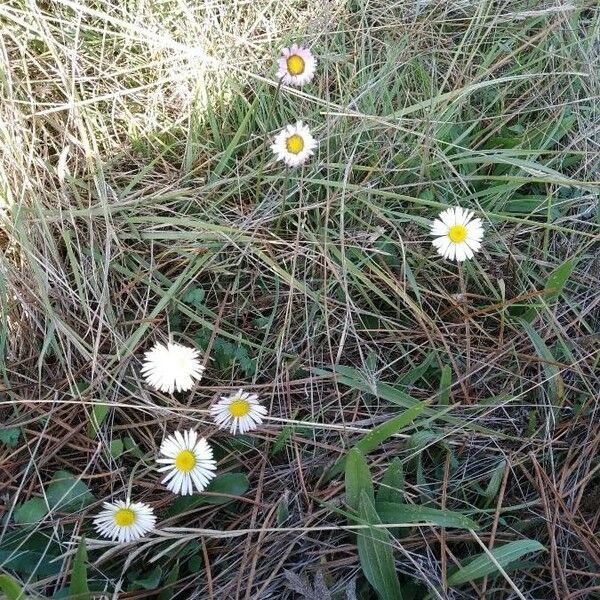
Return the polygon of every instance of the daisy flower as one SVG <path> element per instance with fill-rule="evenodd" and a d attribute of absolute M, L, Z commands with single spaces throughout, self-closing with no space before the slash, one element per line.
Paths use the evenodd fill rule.
<path fill-rule="evenodd" d="M 258 402 L 258 395 L 248 393 L 240 389 L 237 393 L 229 397 L 223 397 L 209 409 L 218 427 L 223 429 L 228 428 L 233 435 L 238 431 L 243 434 L 249 431 L 256 429 L 263 421 L 262 417 L 267 414 L 267 409 Z"/>
<path fill-rule="evenodd" d="M 445 209 L 434 222 L 430 234 L 436 237 L 432 242 L 440 255 L 451 260 L 463 261 L 472 258 L 480 248 L 483 235 L 482 219 L 474 218 L 473 212 L 459 207 Z"/>
<path fill-rule="evenodd" d="M 278 62 L 279 68 L 276 76 L 285 84 L 300 87 L 313 79 L 316 68 L 316 60 L 311 51 L 307 48 L 294 44 L 289 48 L 283 48 Z"/>
<path fill-rule="evenodd" d="M 96 531 L 102 536 L 123 543 L 128 543 L 143 537 L 155 527 L 156 518 L 151 507 L 141 502 L 132 502 L 128 499 L 113 504 L 109 503 L 103 503 L 103 509 L 94 520 Z"/>
<path fill-rule="evenodd" d="M 178 344 L 169 342 L 166 346 L 157 342 L 151 350 L 145 352 L 142 373 L 149 385 L 156 390 L 169 393 L 176 391 L 186 391 L 192 388 L 195 379 L 199 381 L 205 369 L 200 363 L 197 350 Z"/>
<path fill-rule="evenodd" d="M 206 488 L 211 479 L 215 478 L 216 462 L 213 458 L 213 450 L 204 438 L 199 438 L 195 431 L 191 429 L 182 433 L 178 431 L 164 440 L 160 448 L 160 455 L 163 457 L 156 460 L 162 466 L 157 470 L 168 473 L 162 481 L 170 491 L 176 494 L 191 495 L 195 487 L 200 493 Z"/>
<path fill-rule="evenodd" d="M 294 125 L 290 124 L 276 136 L 271 148 L 276 157 L 276 160 L 283 160 L 287 165 L 292 167 L 301 165 L 312 155 L 317 145 L 316 141 L 312 136 L 308 127 L 299 121 Z"/>

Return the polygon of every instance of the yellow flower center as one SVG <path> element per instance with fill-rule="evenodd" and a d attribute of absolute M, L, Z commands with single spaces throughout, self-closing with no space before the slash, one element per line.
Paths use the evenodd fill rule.
<path fill-rule="evenodd" d="M 295 134 L 291 136 L 286 140 L 286 147 L 289 152 L 295 154 L 299 154 L 303 150 L 304 146 L 304 140 L 299 134 Z"/>
<path fill-rule="evenodd" d="M 196 465 L 196 458 L 194 454 L 189 450 L 183 450 L 176 456 L 175 461 L 175 465 L 178 470 L 185 473 L 188 473 L 192 471 Z"/>
<path fill-rule="evenodd" d="M 136 516 L 135 512 L 131 509 L 127 508 L 120 508 L 114 515 L 114 521 L 117 526 L 122 527 L 129 527 L 134 524 L 136 520 Z"/>
<path fill-rule="evenodd" d="M 451 226 L 448 232 L 448 236 L 451 241 L 456 244 L 464 242 L 467 236 L 467 228 L 463 225 L 458 224 Z"/>
<path fill-rule="evenodd" d="M 246 416 L 250 411 L 251 406 L 247 400 L 241 399 L 236 399 L 230 404 L 229 409 L 231 416 L 237 418 Z"/>
<path fill-rule="evenodd" d="M 305 61 L 298 55 L 292 55 L 287 58 L 287 69 L 289 74 L 295 76 L 300 75 L 304 72 L 305 68 Z"/>

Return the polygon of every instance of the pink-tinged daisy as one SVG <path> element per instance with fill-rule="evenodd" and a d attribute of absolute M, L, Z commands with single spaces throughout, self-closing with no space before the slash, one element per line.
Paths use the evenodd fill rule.
<path fill-rule="evenodd" d="M 308 127 L 299 121 L 294 125 L 290 124 L 276 136 L 271 146 L 271 148 L 277 159 L 283 161 L 289 166 L 293 167 L 298 166 L 306 162 L 313 153 L 317 145 L 316 141 L 312 136 Z"/>
<path fill-rule="evenodd" d="M 284 84 L 299 87 L 312 80 L 314 76 L 316 68 L 316 59 L 310 50 L 305 47 L 294 44 L 289 48 L 283 48 L 278 63 L 279 67 L 277 76 Z"/>

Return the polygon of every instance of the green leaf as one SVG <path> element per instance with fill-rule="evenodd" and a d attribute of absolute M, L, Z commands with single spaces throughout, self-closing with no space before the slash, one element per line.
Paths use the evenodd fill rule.
<path fill-rule="evenodd" d="M 187 563 L 187 569 L 192 573 L 196 573 L 200 572 L 203 566 L 203 558 L 199 555 L 193 555 L 188 559 Z"/>
<path fill-rule="evenodd" d="M 365 455 L 379 446 L 384 441 L 401 430 L 415 419 L 428 406 L 424 403 L 419 403 L 401 414 L 374 428 L 361 439 L 354 447 Z M 328 477 L 332 477 L 343 471 L 345 459 L 343 458 L 334 465 Z"/>
<path fill-rule="evenodd" d="M 247 476 L 242 473 L 226 473 L 214 479 L 205 491 L 214 494 L 223 494 L 220 496 L 204 496 L 205 503 L 216 505 L 228 503 L 234 500 L 228 496 L 243 496 L 247 491 L 249 487 L 249 482 Z"/>
<path fill-rule="evenodd" d="M 174 585 L 177 583 L 179 575 L 179 562 L 176 562 L 169 574 L 161 592 L 158 595 L 157 600 L 169 600 L 173 597 L 174 593 Z"/>
<path fill-rule="evenodd" d="M 48 507 L 44 499 L 39 497 L 35 497 L 28 500 L 15 509 L 13 516 L 15 523 L 22 524 L 36 524 L 42 520 L 48 513 Z"/>
<path fill-rule="evenodd" d="M 357 540 L 357 547 L 362 570 L 366 578 L 382 600 L 402 600 L 403 596 L 397 576 L 389 533 L 383 528 L 358 529 Z M 381 523 L 372 501 L 367 492 L 363 490 L 360 495 L 359 506 L 359 515 L 366 524 L 377 525 Z"/>
<path fill-rule="evenodd" d="M 198 309 L 202 307 L 204 302 L 205 294 L 205 290 L 199 287 L 192 287 L 184 294 L 182 300 L 186 303 L 191 305 Z"/>
<path fill-rule="evenodd" d="M 275 455 L 282 451 L 286 445 L 289 439 L 294 431 L 293 427 L 289 426 L 284 426 L 275 439 L 271 451 L 271 455 Z"/>
<path fill-rule="evenodd" d="M 361 494 L 365 493 L 373 502 L 374 498 L 374 492 L 371 474 L 364 456 L 358 449 L 354 448 L 349 451 L 345 466 L 345 479 L 346 501 L 347 505 L 355 510 L 358 510 Z"/>
<path fill-rule="evenodd" d="M 87 556 L 85 537 L 82 537 L 76 554 L 74 559 L 71 577 L 70 589 L 70 598 L 78 600 L 89 600 L 91 596 L 88 585 L 87 566 L 86 568 Z"/>
<path fill-rule="evenodd" d="M 448 510 L 435 509 L 429 507 L 393 502 L 378 502 L 376 504 L 376 510 L 382 522 L 390 524 L 406 524 L 424 522 L 431 523 L 438 526 L 474 530 L 479 529 L 478 523 L 460 513 Z"/>
<path fill-rule="evenodd" d="M 496 466 L 493 472 L 489 482 L 484 493 L 488 506 L 492 502 L 497 495 L 499 491 L 504 475 L 506 465 L 506 461 L 503 460 Z"/>
<path fill-rule="evenodd" d="M 537 353 L 544 361 L 542 365 L 546 381 L 544 382 L 551 402 L 562 406 L 564 398 L 564 384 L 560 372 L 559 365 L 544 341 L 531 324 L 521 319 L 521 323 L 524 329 L 529 336 Z"/>
<path fill-rule="evenodd" d="M 558 297 L 562 291 L 565 285 L 578 261 L 573 258 L 564 262 L 551 272 L 547 280 L 545 288 L 548 290 L 545 296 L 548 299 L 552 299 Z"/>
<path fill-rule="evenodd" d="M 416 382 L 423 377 L 436 358 L 436 352 L 432 350 L 425 358 L 422 363 L 403 374 L 401 376 L 396 383 L 396 385 L 405 387 L 413 385 Z"/>
<path fill-rule="evenodd" d="M 338 365 L 333 370 L 337 381 L 352 388 L 367 392 L 384 399 L 397 405 L 406 408 L 411 408 L 421 403 L 418 400 L 386 383 L 378 382 L 368 382 L 364 380 L 364 376 L 360 371 L 346 366 Z M 311 370 L 318 375 L 331 375 L 331 370 L 315 368 Z"/>
<path fill-rule="evenodd" d="M 412 408 L 423 403 L 393 386 L 379 381 L 365 381 L 365 375 L 358 370 L 348 367 L 339 365 L 331 370 L 316 368 L 310 370 L 317 375 L 331 375 L 333 370 L 337 382 L 357 390 L 372 394 L 379 398 L 383 399 L 405 408 Z M 427 406 L 423 411 L 423 415 L 433 419 L 439 419 L 446 422 L 456 424 L 460 423 L 458 418 L 446 414 L 451 409 L 444 407 L 434 407 Z"/>
<path fill-rule="evenodd" d="M 449 406 L 449 401 L 450 390 L 452 383 L 452 370 L 449 365 L 445 365 L 442 370 L 440 381 L 440 389 L 438 399 L 439 405 Z"/>
<path fill-rule="evenodd" d="M 284 494 L 278 504 L 276 513 L 276 517 L 277 525 L 282 525 L 289 517 L 289 507 L 287 499 L 285 494 Z"/>
<path fill-rule="evenodd" d="M 21 428 L 8 428 L 4 429 L 0 429 L 0 441 L 8 447 L 13 448 L 17 446 L 22 432 Z"/>
<path fill-rule="evenodd" d="M 156 589 L 159 585 L 162 574 L 162 568 L 158 566 L 148 572 L 144 573 L 140 576 L 136 577 L 133 583 L 132 582 L 132 587 L 138 589 L 140 588 L 148 590 L 152 590 Z"/>
<path fill-rule="evenodd" d="M 26 596 L 24 590 L 16 580 L 12 577 L 8 575 L 0 575 L 0 588 L 6 597 L 6 600 L 27 600 L 28 596 Z"/>
<path fill-rule="evenodd" d="M 479 555 L 467 565 L 461 568 L 448 578 L 448 586 L 455 586 L 484 577 L 497 571 L 497 566 L 487 553 L 483 553 Z M 526 539 L 524 540 L 518 540 L 493 549 L 490 553 L 493 558 L 503 569 L 526 554 L 545 550 L 544 546 L 536 540 Z"/>
<path fill-rule="evenodd" d="M 561 294 L 563 289 L 578 261 L 575 257 L 564 262 L 553 270 L 546 281 L 544 298 L 548 300 L 556 299 Z M 537 311 L 534 307 L 530 307 L 520 318 L 527 322 L 531 322 L 537 315 Z"/>
<path fill-rule="evenodd" d="M 86 484 L 82 481 L 75 478 L 72 474 L 67 471 L 57 471 L 54 475 L 47 489 L 46 494 L 49 506 L 53 509 L 59 509 L 65 511 L 75 511 L 80 509 L 94 501 L 94 497 Z"/>
<path fill-rule="evenodd" d="M 377 495 L 377 503 L 383 502 L 400 503 L 404 500 L 404 476 L 402 462 L 397 456 L 392 461 L 386 470 L 380 483 Z"/>
<path fill-rule="evenodd" d="M 124 442 L 120 439 L 115 439 L 110 442 L 110 453 L 113 458 L 117 458 L 123 453 L 124 449 Z"/>
<path fill-rule="evenodd" d="M 61 572 L 61 561 L 55 560 L 62 552 L 61 547 L 57 542 L 46 535 L 32 531 L 24 532 L 22 528 L 15 528 L 15 530 L 6 532 L 0 543 L 0 563 L 3 569 L 13 571 L 19 574 L 23 579 L 32 581 L 38 577 L 54 577 Z"/>
<path fill-rule="evenodd" d="M 95 438 L 100 427 L 103 422 L 109 413 L 110 407 L 108 404 L 94 404 L 92 410 L 89 423 L 87 429 L 87 436 L 91 439 Z"/>
<path fill-rule="evenodd" d="M 213 479 L 206 489 L 202 494 L 178 497 L 167 511 L 168 516 L 174 516 L 194 509 L 200 506 L 208 504 L 217 505 L 231 502 L 236 499 L 229 496 L 243 496 L 249 488 L 249 482 L 247 476 L 241 473 L 226 473 Z M 218 494 L 213 496 L 205 493 Z"/>
<path fill-rule="evenodd" d="M 212 183 L 218 179 L 232 158 L 233 154 L 240 144 L 240 141 L 247 130 L 250 122 L 254 115 L 259 104 L 259 98 L 258 96 L 248 108 L 246 113 L 240 122 L 238 128 L 221 157 L 218 163 L 211 172 L 209 179 L 209 183 Z"/>

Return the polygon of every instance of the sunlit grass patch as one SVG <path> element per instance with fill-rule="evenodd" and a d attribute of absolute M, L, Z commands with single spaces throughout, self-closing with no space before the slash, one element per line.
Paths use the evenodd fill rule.
<path fill-rule="evenodd" d="M 567 597 L 593 590 L 597 475 L 598 304 L 598 105 L 597 8 L 591 2 L 557 6 L 521 2 L 393 3 L 379 1 L 267 3 L 217 0 L 203 3 L 13 3 L 0 7 L 0 149 L 0 446 L 1 566 L 30 597 L 67 597 L 73 591 L 204 598 L 381 597 Z M 459 265 L 438 256 L 429 231 L 441 211 L 458 206 L 473 212 L 485 232 L 475 254 Z M 92 523 L 105 503 L 128 498 L 149 506 L 157 522 L 128 546 L 99 538 Z M 287 125 L 302 120 L 318 144 L 293 169 L 276 160 L 271 146 Z M 309 47 L 317 61 L 314 76 L 299 88 L 278 77 L 282 48 Z M 154 386 L 145 379 L 144 358 L 157 342 L 187 348 L 185 366 L 161 352 L 153 365 Z M 191 440 L 163 457 L 160 445 L 176 431 L 193 432 L 211 446 L 201 457 Z M 211 476 L 193 486 L 192 474 L 203 457 Z M 172 477 L 171 485 L 156 466 L 161 455 Z"/>

